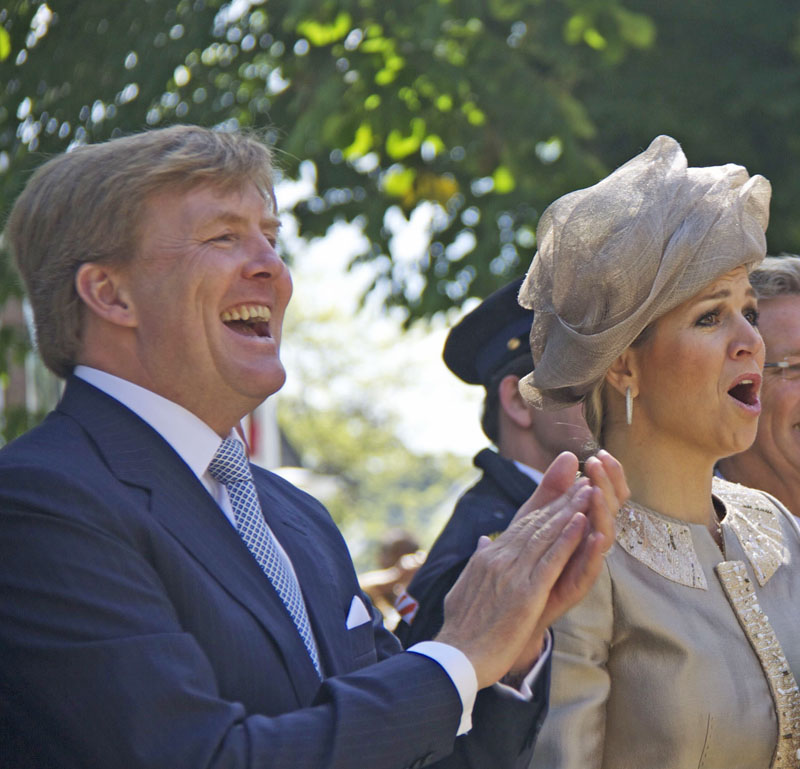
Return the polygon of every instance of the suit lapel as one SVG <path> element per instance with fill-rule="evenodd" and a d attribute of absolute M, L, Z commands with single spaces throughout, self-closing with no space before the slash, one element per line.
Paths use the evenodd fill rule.
<path fill-rule="evenodd" d="M 150 512 L 236 601 L 247 607 L 273 639 L 283 655 L 285 666 L 293 681 L 299 702 L 306 703 L 312 700 L 319 686 L 319 680 L 295 626 L 278 595 L 236 531 L 192 471 L 158 433 L 122 404 L 81 380 L 72 378 L 68 383 L 59 409 L 79 421 L 92 437 L 114 473 L 123 482 L 150 490 Z"/>
<path fill-rule="evenodd" d="M 162 478 L 153 486 L 152 513 L 206 569 L 210 575 L 221 583 L 233 598 L 246 606 L 259 620 L 281 649 L 286 667 L 290 672 L 296 686 L 299 700 L 306 703 L 319 687 L 319 679 L 292 619 L 274 588 L 234 528 L 221 512 L 218 506 L 191 472 L 186 468 L 189 479 L 170 483 L 168 478 Z"/>

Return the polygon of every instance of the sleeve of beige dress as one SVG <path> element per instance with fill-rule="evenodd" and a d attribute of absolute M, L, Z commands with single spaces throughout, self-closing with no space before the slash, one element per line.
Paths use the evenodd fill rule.
<path fill-rule="evenodd" d="M 613 615 L 611 578 L 607 562 L 597 581 L 585 598 L 554 625 L 554 646 L 550 702 L 550 709 L 538 738 L 530 769 L 598 769 L 603 763 L 606 708 L 611 686 L 607 665 L 609 650 L 613 634 Z"/>

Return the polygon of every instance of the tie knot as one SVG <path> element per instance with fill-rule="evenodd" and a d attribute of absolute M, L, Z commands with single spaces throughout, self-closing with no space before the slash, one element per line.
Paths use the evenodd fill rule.
<path fill-rule="evenodd" d="M 246 481 L 250 481 L 252 477 L 248 461 L 242 443 L 236 439 L 228 438 L 221 443 L 208 467 L 208 471 L 212 477 L 227 487 L 235 483 Z"/>

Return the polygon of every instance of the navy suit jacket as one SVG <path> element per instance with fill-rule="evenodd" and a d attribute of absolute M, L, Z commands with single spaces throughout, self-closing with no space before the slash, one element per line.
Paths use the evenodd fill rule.
<path fill-rule="evenodd" d="M 57 409 L 41 425 L 0 451 L 0 761 L 11 767 L 137 768 L 264 767 L 416 767 L 444 759 L 444 765 L 492 768 L 526 762 L 546 708 L 547 674 L 540 677 L 533 702 L 523 703 L 494 688 L 480 692 L 474 713 L 475 728 L 465 737 L 454 739 L 462 708 L 454 685 L 436 662 L 420 655 L 404 653 L 372 609 L 372 621 L 348 630 L 345 622 L 354 595 L 365 601 L 343 539 L 322 505 L 272 473 L 252 468 L 266 520 L 291 559 L 303 590 L 327 679 L 321 685 L 285 607 L 232 526 L 191 470 L 156 432 L 123 405 L 81 380 L 72 378 Z"/>

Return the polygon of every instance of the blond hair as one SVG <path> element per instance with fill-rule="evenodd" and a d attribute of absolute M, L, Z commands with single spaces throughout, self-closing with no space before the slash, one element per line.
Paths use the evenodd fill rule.
<path fill-rule="evenodd" d="M 604 398 L 606 385 L 606 381 L 604 378 L 594 384 L 592 388 L 584 398 L 582 406 L 583 415 L 589 429 L 596 443 L 601 447 L 603 446 L 603 434 L 605 415 L 605 403 Z"/>
<path fill-rule="evenodd" d="M 81 346 L 84 306 L 75 289 L 75 275 L 81 264 L 88 262 L 125 263 L 137 254 L 137 237 L 146 200 L 154 192 L 172 188 L 179 191 L 207 183 L 223 189 L 239 188 L 249 181 L 256 186 L 275 210 L 271 151 L 255 137 L 239 133 L 227 133 L 194 126 L 178 125 L 78 148 L 53 158 L 37 169 L 14 205 L 6 226 L 6 236 L 26 286 L 34 315 L 37 346 L 45 365 L 57 375 L 65 378 L 74 368 Z"/>

